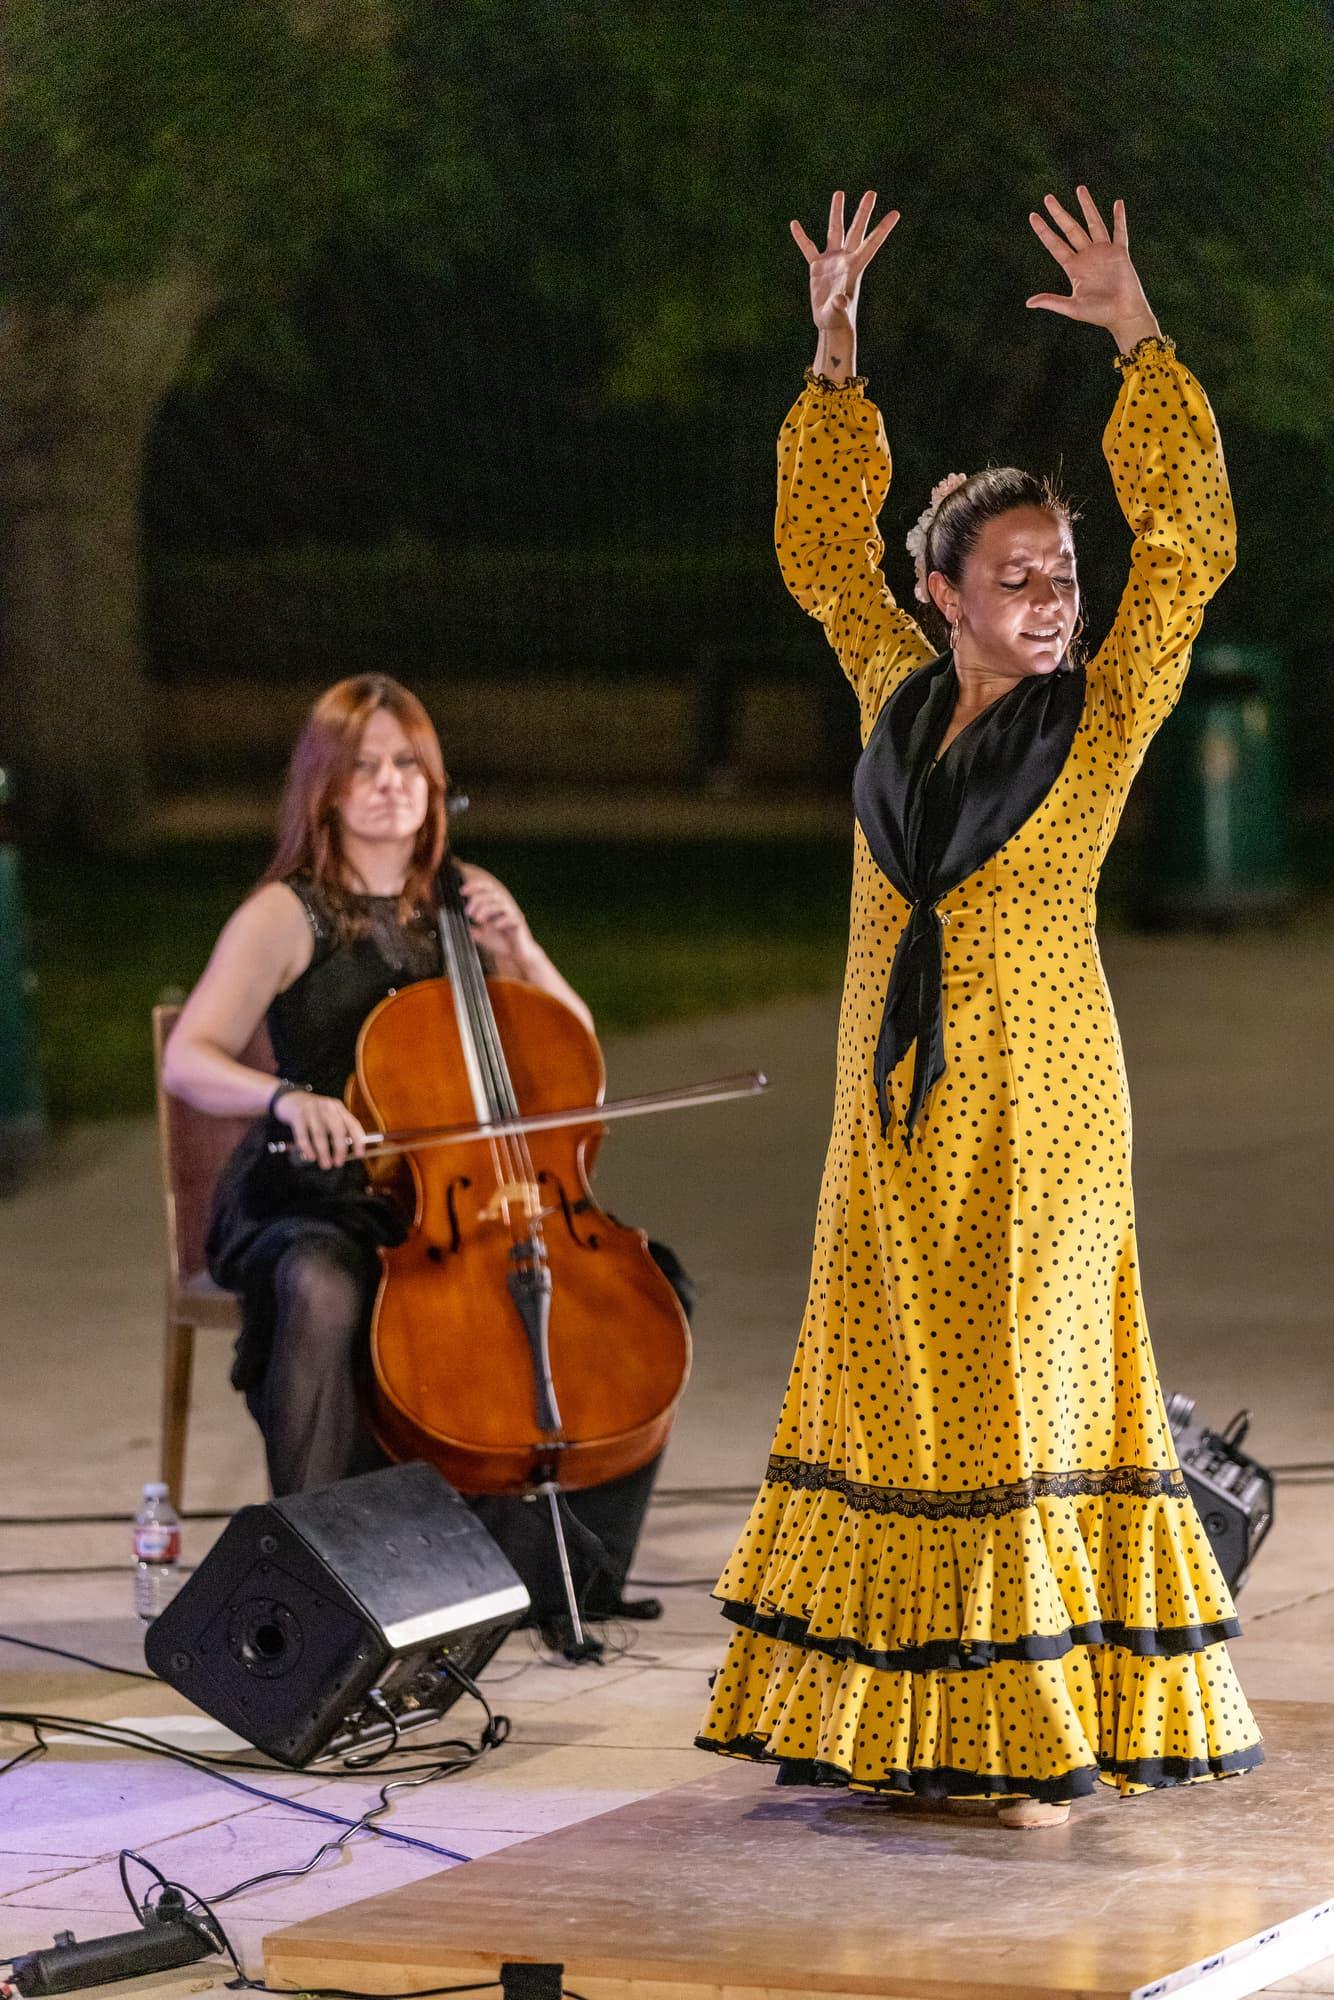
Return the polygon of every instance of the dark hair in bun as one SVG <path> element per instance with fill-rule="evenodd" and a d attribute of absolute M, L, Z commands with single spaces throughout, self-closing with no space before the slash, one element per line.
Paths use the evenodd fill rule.
<path fill-rule="evenodd" d="M 964 569 L 986 522 L 1017 508 L 1036 507 L 1058 518 L 1071 530 L 1079 512 L 1053 481 L 1013 467 L 990 467 L 973 475 L 945 497 L 927 527 L 924 557 L 925 572 L 939 571 L 957 590 L 961 585 Z M 928 607 L 942 634 L 949 631 L 943 618 L 933 604 Z"/>

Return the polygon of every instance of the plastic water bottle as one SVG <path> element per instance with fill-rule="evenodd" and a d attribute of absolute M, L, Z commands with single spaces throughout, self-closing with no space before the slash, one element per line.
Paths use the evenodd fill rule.
<path fill-rule="evenodd" d="M 134 1605 L 139 1618 L 147 1622 L 156 1618 L 175 1594 L 182 1580 L 180 1563 L 181 1543 L 181 1523 L 170 1503 L 166 1485 L 158 1481 L 144 1484 L 142 1502 L 133 1522 L 134 1586 Z"/>

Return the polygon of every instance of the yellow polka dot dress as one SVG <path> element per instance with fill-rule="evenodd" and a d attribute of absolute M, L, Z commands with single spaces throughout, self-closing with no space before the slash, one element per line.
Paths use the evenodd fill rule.
<path fill-rule="evenodd" d="M 1119 1038 L 1094 931 L 1097 875 L 1147 744 L 1178 696 L 1205 604 L 1233 565 L 1234 525 L 1223 458 L 1208 399 L 1166 342 L 1152 342 L 1129 359 L 1104 444 L 1119 502 L 1135 536 L 1130 579 L 1109 637 L 1087 669 L 1063 760 L 1035 811 L 940 901 L 944 1065 L 905 1144 L 912 1060 L 889 1075 L 893 1120 L 882 1124 L 872 1073 L 891 963 L 911 914 L 858 830 L 833 1129 L 821 1191 L 807 1310 L 765 1482 L 715 1593 L 736 1625 L 698 1742 L 712 1751 L 779 1761 L 781 1780 L 929 1794 L 1074 1798 L 1102 1778 L 1126 1792 L 1240 1771 L 1260 1761 L 1259 1738 L 1223 1643 L 1238 1630 L 1231 1600 L 1177 1468 L 1141 1302 L 1130 1172 L 1130 1110 Z M 812 377 L 781 430 L 777 546 L 784 577 L 797 600 L 821 621 L 861 702 L 864 741 L 888 700 L 935 652 L 886 587 L 876 522 L 891 475 L 883 424 L 860 381 L 835 389 Z"/>

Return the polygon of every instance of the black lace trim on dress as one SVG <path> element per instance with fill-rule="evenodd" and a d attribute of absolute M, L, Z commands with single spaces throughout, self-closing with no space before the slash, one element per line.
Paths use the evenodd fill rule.
<path fill-rule="evenodd" d="M 301 904 L 311 931 L 316 955 L 325 954 L 332 945 L 333 937 L 328 917 L 321 903 L 317 903 L 314 889 L 308 879 L 298 876 L 290 876 L 285 879 L 285 885 L 297 898 Z"/>
<path fill-rule="evenodd" d="M 325 963 L 341 944 L 350 948 L 367 939 L 390 973 L 408 973 L 406 983 L 437 976 L 440 970 L 440 947 L 434 916 L 418 905 L 406 922 L 401 921 L 397 897 L 348 892 L 341 916 L 327 895 L 308 876 L 290 875 L 283 880 L 300 901 L 312 931 L 315 949 L 312 967 Z M 357 917 L 356 929 L 349 931 L 345 918 L 349 912 Z"/>
<path fill-rule="evenodd" d="M 850 1508 L 862 1512 L 911 1518 L 991 1518 L 1022 1509 L 1043 1498 L 1076 1498 L 1109 1494 L 1148 1498 L 1188 1498 L 1188 1489 L 1180 1469 L 1119 1466 L 1096 1471 L 1039 1472 L 1024 1480 L 987 1488 L 936 1491 L 855 1482 L 828 1466 L 776 1455 L 769 1459 L 765 1483 L 806 1491 L 830 1491 L 838 1494 Z"/>
<path fill-rule="evenodd" d="M 863 389 L 867 386 L 869 378 L 863 375 L 856 375 L 841 383 L 817 371 L 811 366 L 804 371 L 804 380 L 808 386 L 815 387 L 827 392 L 838 393 Z"/>
<path fill-rule="evenodd" d="M 1158 353 L 1170 359 L 1175 357 L 1175 340 L 1169 336 L 1152 335 L 1144 337 L 1125 354 L 1118 353 L 1111 366 L 1124 376 L 1129 370 L 1138 365 L 1142 357 L 1147 354 Z"/>
<path fill-rule="evenodd" d="M 1055 1805 L 1092 1794 L 1100 1778 L 1109 1783 L 1119 1776 L 1154 1790 L 1205 1778 L 1217 1778 L 1250 1770 L 1264 1762 L 1262 1747 L 1258 1744 L 1205 1759 L 1170 1758 L 1100 1759 L 1094 1765 L 1078 1767 L 1049 1780 L 1031 1779 L 1018 1774 L 973 1772 L 952 1767 L 888 1770 L 877 1779 L 855 1779 L 856 1790 L 923 1797 L 1026 1797 Z M 828 1762 L 777 1757 L 768 1750 L 766 1739 L 750 1734 L 725 1741 L 696 1736 L 695 1747 L 717 1754 L 777 1765 L 779 1785 L 852 1787 L 852 1772 Z"/>
<path fill-rule="evenodd" d="M 1011 1641 L 943 1639 L 895 1652 L 871 1648 L 848 1636 L 812 1634 L 806 1620 L 732 1600 L 722 1601 L 723 1615 L 734 1623 L 770 1639 L 884 1672 L 973 1671 L 1001 1661 L 1041 1662 L 1062 1658 L 1077 1646 L 1111 1646 L 1139 1657 L 1166 1658 L 1198 1653 L 1241 1634 L 1240 1621 L 1235 1617 L 1196 1625 L 1168 1628 L 1131 1627 L 1119 1621 L 1099 1619 L 1072 1626 L 1060 1633 L 1026 1635 Z"/>

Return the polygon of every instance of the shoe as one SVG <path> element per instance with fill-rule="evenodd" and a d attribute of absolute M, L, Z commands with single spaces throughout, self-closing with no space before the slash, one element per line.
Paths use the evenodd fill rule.
<path fill-rule="evenodd" d="M 604 1657 L 606 1648 L 603 1642 L 586 1631 L 582 1643 L 575 1639 L 573 1623 L 567 1613 L 551 1617 L 543 1617 L 536 1621 L 543 1644 L 572 1662 L 599 1661 Z"/>
<path fill-rule="evenodd" d="M 1049 1804 L 1028 1797 L 1002 1805 L 996 1810 L 999 1823 L 1008 1828 L 1031 1831 L 1062 1826 L 1068 1821 L 1070 1810 L 1069 1802 Z"/>
<path fill-rule="evenodd" d="M 651 1623 L 663 1617 L 663 1605 L 660 1599 L 651 1596 L 629 1599 L 620 1595 L 604 1598 L 593 1593 L 582 1613 L 593 1621 L 620 1619 Z"/>

